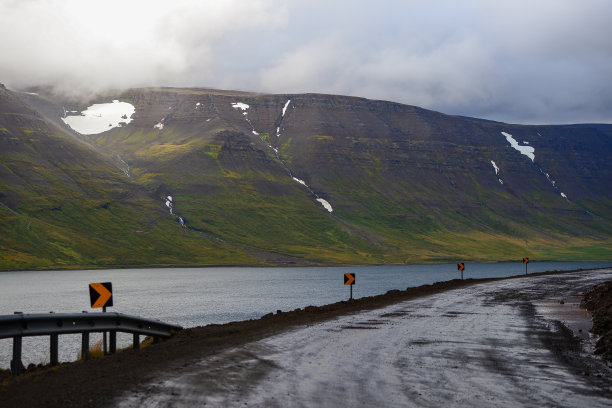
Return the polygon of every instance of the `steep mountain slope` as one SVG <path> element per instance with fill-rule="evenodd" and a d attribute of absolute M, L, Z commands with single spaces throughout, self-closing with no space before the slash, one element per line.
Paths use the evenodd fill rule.
<path fill-rule="evenodd" d="M 131 209 L 136 220 L 127 225 L 124 219 L 107 219 L 104 228 L 138 236 L 128 247 L 136 251 L 148 247 L 146 254 L 127 257 L 113 255 L 121 248 L 104 249 L 114 263 L 389 263 L 467 260 L 506 260 L 529 256 L 538 259 L 612 259 L 612 166 L 607 159 L 612 153 L 612 125 L 520 126 L 447 115 L 397 103 L 329 95 L 268 95 L 219 90 L 162 88 L 133 90 L 99 98 L 98 103 L 116 99 L 133 104 L 136 110 L 129 125 L 86 137 L 73 132 L 57 117 L 66 110 L 82 110 L 86 106 L 52 96 L 28 97 L 4 90 L 1 125 L 5 130 L 4 139 L 17 138 L 26 147 L 27 118 L 36 117 L 40 131 L 32 139 L 68 144 L 60 157 L 50 155 L 54 149 L 3 151 L 2 165 L 24 155 L 32 163 L 47 163 L 44 173 L 66 161 L 99 172 L 85 176 L 91 183 L 86 191 L 70 172 L 71 183 L 47 186 L 49 194 L 71 202 L 84 218 L 97 217 L 92 210 L 98 201 Z M 4 211 L 25 212 L 15 201 L 17 196 L 32 206 L 45 195 L 41 191 L 4 194 L 36 179 L 34 174 L 17 179 L 9 171 L 1 174 Z M 135 233 L 146 219 L 161 230 L 143 237 Z M 93 254 L 76 263 L 110 263 L 109 259 Z M 21 237 L 12 233 L 2 245 L 12 251 Z M 35 258 L 32 243 L 22 245 L 22 252 Z M 165 204 L 166 197 L 171 195 L 172 215 Z M 79 256 L 84 250 L 68 245 Z M 80 220 L 70 227 L 79 231 Z M 18 125 L 8 118 L 20 117 Z M 96 237 L 107 237 L 102 230 Z"/>
<path fill-rule="evenodd" d="M 252 262 L 250 257 L 222 243 L 204 238 L 195 233 L 180 228 L 174 218 L 169 216 L 146 189 L 128 180 L 118 168 L 97 151 L 61 132 L 23 103 L 18 95 L 1 87 L 0 92 L 0 219 L 0 268 L 60 267 L 102 264 L 110 265 L 181 262 L 184 256 L 196 262 L 234 262 L 236 258 Z"/>

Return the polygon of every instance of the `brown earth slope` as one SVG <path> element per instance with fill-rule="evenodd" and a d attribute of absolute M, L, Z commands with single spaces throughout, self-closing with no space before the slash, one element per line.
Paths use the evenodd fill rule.
<path fill-rule="evenodd" d="M 596 286 L 591 290 L 584 294 L 581 304 L 582 307 L 586 307 L 593 315 L 593 327 L 591 331 L 594 334 L 600 336 L 596 344 L 596 354 L 600 354 L 606 360 L 612 362 L 612 280 Z"/>

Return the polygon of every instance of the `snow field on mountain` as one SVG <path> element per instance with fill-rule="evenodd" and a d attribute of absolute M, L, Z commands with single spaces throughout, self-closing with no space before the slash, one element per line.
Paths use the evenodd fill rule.
<path fill-rule="evenodd" d="M 132 116 L 135 112 L 135 107 L 129 103 L 113 100 L 112 103 L 95 104 L 89 107 L 78 115 L 68 115 L 62 118 L 63 122 L 79 133 L 85 135 L 98 134 L 131 122 Z"/>

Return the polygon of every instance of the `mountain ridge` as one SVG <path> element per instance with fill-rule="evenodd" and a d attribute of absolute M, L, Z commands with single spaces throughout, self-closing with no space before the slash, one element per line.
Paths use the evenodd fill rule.
<path fill-rule="evenodd" d="M 51 125 L 41 128 L 41 135 L 60 133 L 91 146 L 92 155 L 119 170 L 121 180 L 139 191 L 143 214 L 155 214 L 187 250 L 181 259 L 177 246 L 149 237 L 131 246 L 135 252 L 144 246 L 161 248 L 127 258 L 125 263 L 111 250 L 106 260 L 89 248 L 87 265 L 123 264 L 134 265 L 157 263 L 161 257 L 173 264 L 346 264 L 442 262 L 466 259 L 485 261 L 508 260 L 527 255 L 542 259 L 612 260 L 611 184 L 612 166 L 605 161 L 612 151 L 612 124 L 518 125 L 443 114 L 410 105 L 338 95 L 310 94 L 269 94 L 203 89 L 163 88 L 139 88 L 99 98 L 94 103 L 117 99 L 136 106 L 130 124 L 87 137 L 74 132 L 60 120 L 65 111 L 85 110 L 86 104 L 46 95 L 0 94 L 0 129 L 6 129 L 3 139 L 18 138 L 23 144 L 28 123 L 23 113 L 21 129 L 7 129 L 7 104 L 18 105 L 14 97 Z M 3 258 L 2 269 L 58 266 L 52 256 L 40 263 L 31 248 L 22 247 L 30 262 L 8 262 Z M 10 252 L 22 236 L 7 230 L 1 250 Z M 518 147 L 535 149 L 534 162 L 514 148 L 502 132 L 512 135 Z M 198 251 L 215 245 L 215 254 L 203 261 Z M 173 214 L 169 214 L 163 200 L 169 195 L 174 198 Z M 60 265 L 84 265 L 65 256 Z M 12 186 L 9 176 L 2 175 L 3 190 Z M 9 203 L 8 208 L 23 215 L 25 210 Z M 13 157 L 3 148 L 2 164 Z M 322 199 L 330 203 L 332 212 L 321 206 Z M 39 220 L 38 213 L 27 212 L 27 216 Z M 88 210 L 81 210 L 80 215 L 88 219 Z M 78 219 L 68 230 L 78 229 Z M 179 216 L 188 228 L 180 227 Z M 121 201 L 111 197 L 112 205 Z"/>

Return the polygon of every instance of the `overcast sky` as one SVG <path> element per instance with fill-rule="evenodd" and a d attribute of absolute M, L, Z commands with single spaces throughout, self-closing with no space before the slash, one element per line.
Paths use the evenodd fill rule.
<path fill-rule="evenodd" d="M 205 1 L 171 0 L 160 1 L 100 0 L 0 0 L 0 81 L 13 89 L 48 83 L 66 92 L 90 93 L 110 88 L 145 86 L 193 86 L 279 93 L 321 92 L 390 100 L 455 114 L 519 123 L 612 122 L 612 1 L 606 0 L 464 0 L 460 1 L 412 0 L 397 1 L 321 0 L 227 0 Z"/>

